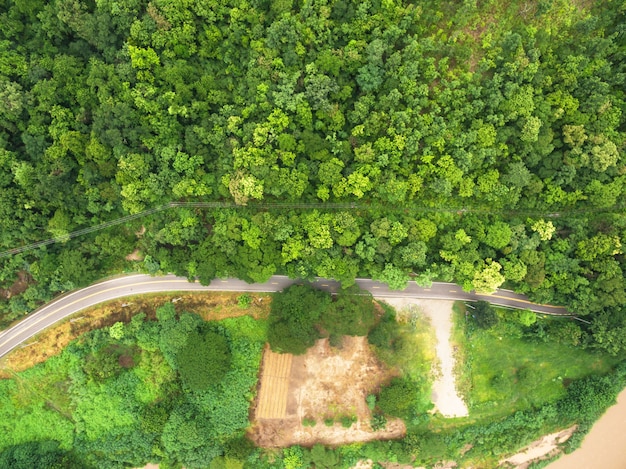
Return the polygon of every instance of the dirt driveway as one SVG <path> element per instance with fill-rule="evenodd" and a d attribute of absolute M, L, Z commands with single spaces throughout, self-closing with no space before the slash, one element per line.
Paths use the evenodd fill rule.
<path fill-rule="evenodd" d="M 400 311 L 415 307 L 429 318 L 432 325 L 435 330 L 437 339 L 436 352 L 438 360 L 438 369 L 436 373 L 437 378 L 434 383 L 432 399 L 436 410 L 445 417 L 463 417 L 468 415 L 468 409 L 464 402 L 457 392 L 455 384 L 455 377 L 453 372 L 455 365 L 455 357 L 453 347 L 450 341 L 452 329 L 453 306 L 454 302 L 445 300 L 433 300 L 402 298 L 379 298 Z"/>

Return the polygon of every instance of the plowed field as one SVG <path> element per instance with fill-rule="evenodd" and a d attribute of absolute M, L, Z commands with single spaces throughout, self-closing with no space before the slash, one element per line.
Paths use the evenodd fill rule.
<path fill-rule="evenodd" d="M 286 414 L 289 380 L 291 370 L 292 358 L 292 354 L 280 354 L 272 352 L 268 347 L 264 352 L 261 383 L 258 404 L 256 410 L 256 419 L 276 419 L 284 418 Z"/>

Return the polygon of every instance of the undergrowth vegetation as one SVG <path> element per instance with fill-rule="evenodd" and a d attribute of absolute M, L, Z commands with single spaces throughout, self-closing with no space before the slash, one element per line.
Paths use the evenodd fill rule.
<path fill-rule="evenodd" d="M 145 315 L 136 315 L 129 324 L 118 323 L 110 328 L 90 332 L 70 344 L 62 353 L 33 368 L 14 375 L 14 379 L 0 381 L 0 451 L 12 455 L 15 464 L 1 467 L 19 467 L 14 456 L 22 454 L 22 467 L 41 467 L 45 460 L 81 461 L 77 467 L 110 468 L 142 466 L 148 461 L 160 461 L 165 465 L 179 463 L 191 468 L 206 467 L 206 463 L 221 455 L 234 456 L 241 443 L 248 420 L 249 403 L 253 395 L 262 348 L 266 338 L 265 321 L 256 321 L 247 316 L 208 323 L 193 313 L 176 314 L 171 302 L 157 309 L 158 321 L 145 321 Z"/>
<path fill-rule="evenodd" d="M 362 460 L 430 465 L 445 459 L 488 469 L 495 461 L 543 434 L 575 424 L 580 428 L 566 447 L 571 450 L 626 384 L 626 367 L 614 358 L 574 346 L 570 338 L 548 347 L 540 330 L 557 330 L 543 318 L 534 320 L 525 312 L 493 311 L 495 320 L 488 326 L 457 306 L 456 338 L 465 367 L 461 370 L 461 384 L 471 407 L 469 418 L 446 420 L 430 414 L 430 361 L 418 318 L 399 316 L 383 302 L 376 307 L 370 296 L 342 294 L 334 300 L 302 284 L 274 296 L 274 305 L 285 306 L 277 322 L 273 308 L 268 322 L 246 316 L 206 322 L 193 313 L 177 313 L 171 302 L 159 307 L 154 322 L 139 313 L 129 322 L 90 332 L 70 344 L 60 355 L 0 382 L 0 468 L 38 467 L 117 468 L 141 466 L 149 461 L 160 463 L 162 467 L 276 469 L 347 468 Z M 397 370 L 397 376 L 375 394 L 367 395 L 366 404 L 372 412 L 371 427 L 383 429 L 389 418 L 400 417 L 406 422 L 407 434 L 403 439 L 353 444 L 332 448 L 316 445 L 310 448 L 295 446 L 276 451 L 255 448 L 245 435 L 263 346 L 278 321 L 298 328 L 303 322 L 289 320 L 289 313 L 301 318 L 306 307 L 297 300 L 316 301 L 307 305 L 317 309 L 317 322 L 303 323 L 312 340 L 333 330 L 350 333 L 346 308 L 363 308 L 352 332 L 358 334 L 369 328 L 369 342 L 381 359 Z M 335 425 L 335 420 L 348 430 L 356 422 L 352 414 L 343 414 L 327 422 L 306 420 L 306 425 Z"/>
<path fill-rule="evenodd" d="M 562 319 L 538 316 L 531 312 L 507 310 L 488 306 L 494 320 L 485 328 L 485 321 L 470 307 L 457 307 L 455 340 L 459 345 L 460 354 L 458 362 L 458 383 L 474 418 L 490 418 L 505 415 L 513 411 L 538 407 L 547 402 L 553 402 L 566 395 L 569 383 L 592 374 L 607 374 L 619 360 L 603 352 L 583 347 L 579 340 L 579 329 L 572 318 Z"/>

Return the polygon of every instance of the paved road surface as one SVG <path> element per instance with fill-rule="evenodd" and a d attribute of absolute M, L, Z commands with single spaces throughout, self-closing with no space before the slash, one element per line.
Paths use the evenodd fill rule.
<path fill-rule="evenodd" d="M 191 283 L 187 279 L 171 275 L 156 277 L 140 274 L 134 274 L 112 278 L 62 296 L 42 307 L 14 326 L 0 333 L 0 358 L 28 339 L 59 321 L 79 311 L 103 302 L 131 295 L 169 291 L 230 291 L 253 292 L 277 292 L 298 281 L 283 276 L 273 276 L 267 283 L 250 284 L 237 279 L 216 279 L 208 286 L 203 286 L 198 283 Z M 436 282 L 429 288 L 419 287 L 412 281 L 404 291 L 390 291 L 386 284 L 367 279 L 356 279 L 358 286 L 379 298 L 392 297 L 410 297 L 430 299 L 463 300 L 485 300 L 497 305 L 515 308 L 527 308 L 536 312 L 551 314 L 567 314 L 565 308 L 547 305 L 540 305 L 532 303 L 523 295 L 506 290 L 499 290 L 491 295 L 480 295 L 463 291 L 459 285 L 448 283 Z M 340 282 L 324 279 L 319 279 L 313 282 L 317 287 L 331 292 L 340 290 Z"/>

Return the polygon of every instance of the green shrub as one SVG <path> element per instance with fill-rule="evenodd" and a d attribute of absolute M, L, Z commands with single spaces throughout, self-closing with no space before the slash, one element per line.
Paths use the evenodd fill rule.
<path fill-rule="evenodd" d="M 500 394 L 506 394 L 510 389 L 513 384 L 512 378 L 509 374 L 504 371 L 500 371 L 500 372 L 492 376 L 489 382 L 490 386 L 496 391 Z"/>
<path fill-rule="evenodd" d="M 520 367 L 516 372 L 516 376 L 519 386 L 525 386 L 530 388 L 535 386 L 541 383 L 544 378 L 542 374 L 540 369 L 536 367 L 531 364 L 527 364 Z"/>
<path fill-rule="evenodd" d="M 335 348 L 341 348 L 343 343 L 343 336 L 335 334 L 331 334 L 329 337 L 329 345 Z"/>
<path fill-rule="evenodd" d="M 238 306 L 243 309 L 247 309 L 252 303 L 252 298 L 248 293 L 244 293 L 238 297 Z"/>
<path fill-rule="evenodd" d="M 142 430 L 147 433 L 153 433 L 160 434 L 162 431 L 164 426 L 168 419 L 169 413 L 168 406 L 162 402 L 156 404 L 147 406 L 143 408 L 140 414 L 140 421 Z"/>
<path fill-rule="evenodd" d="M 240 436 L 229 440 L 225 443 L 224 448 L 225 455 L 235 459 L 243 460 L 247 459 L 249 455 L 255 451 L 256 447 L 249 439 L 244 436 Z"/>
<path fill-rule="evenodd" d="M 385 415 L 406 419 L 410 418 L 414 411 L 419 394 L 417 384 L 402 378 L 394 378 L 388 386 L 383 387 L 378 397 L 378 406 Z"/>
<path fill-rule="evenodd" d="M 537 343 L 546 343 L 553 339 L 550 333 L 549 328 L 545 321 L 538 321 L 528 328 L 525 332 L 523 336 L 526 340 Z"/>
<path fill-rule="evenodd" d="M 393 350 L 396 342 L 400 334 L 400 329 L 399 325 L 396 321 L 394 310 L 387 310 L 386 312 L 377 324 L 373 327 L 368 335 L 368 342 L 382 349 Z"/>
<path fill-rule="evenodd" d="M 176 356 L 176 364 L 183 383 L 192 391 L 201 392 L 220 382 L 226 373 L 230 369 L 231 355 L 227 339 L 223 335 L 210 331 L 201 332 L 195 331 L 188 336 L 185 346 Z"/>
<path fill-rule="evenodd" d="M 328 332 L 331 336 L 336 335 L 366 336 L 375 321 L 375 309 L 371 293 L 362 291 L 356 287 L 347 291 L 343 291 L 336 295 L 333 302 L 321 313 L 320 322 L 321 327 Z"/>
<path fill-rule="evenodd" d="M 244 462 L 235 458 L 230 457 L 226 456 L 220 456 L 213 459 L 209 465 L 209 469 L 243 469 L 244 465 Z"/>
<path fill-rule="evenodd" d="M 308 461 L 304 461 L 309 463 L 307 467 L 314 467 L 317 469 L 330 469 L 337 468 L 341 461 L 340 452 L 332 449 L 326 448 L 322 445 L 316 443 L 311 449 L 308 455 Z"/>
<path fill-rule="evenodd" d="M 304 460 L 304 453 L 303 449 L 299 446 L 294 446 L 283 449 L 283 464 L 285 469 L 302 469 L 305 467 Z"/>
<path fill-rule="evenodd" d="M 559 343 L 568 345 L 577 346 L 580 344 L 583 336 L 583 332 L 577 323 L 576 325 L 572 320 L 564 321 L 558 320 L 560 321 L 551 321 L 549 325 L 548 332 L 550 339 L 554 340 Z"/>
<path fill-rule="evenodd" d="M 75 455 L 60 449 L 57 441 L 40 441 L 19 444 L 5 449 L 0 453 L 0 468 L 13 469 L 50 468 L 81 469 L 89 467 L 83 462 L 78 460 Z"/>
<path fill-rule="evenodd" d="M 329 427 L 332 427 L 334 424 L 334 418 L 328 417 L 324 419 L 324 424 Z"/>
<path fill-rule="evenodd" d="M 353 424 L 357 422 L 357 417 L 354 415 L 345 415 L 340 418 L 340 420 L 342 427 L 346 428 L 350 428 Z"/>
<path fill-rule="evenodd" d="M 304 417 L 302 421 L 302 425 L 305 427 L 314 427 L 316 424 L 317 423 L 315 419 L 313 418 Z"/>
<path fill-rule="evenodd" d="M 475 304 L 475 309 L 473 309 L 471 314 L 474 319 L 477 326 L 483 329 L 489 329 L 495 326 L 498 322 L 498 317 L 495 310 L 489 302 L 483 301 L 477 301 Z"/>
<path fill-rule="evenodd" d="M 83 367 L 86 374 L 95 381 L 102 382 L 110 378 L 118 375 L 122 371 L 122 367 L 119 364 L 119 355 L 105 350 L 101 350 L 88 356 Z"/>
<path fill-rule="evenodd" d="M 124 336 L 125 331 L 124 328 L 124 323 L 118 321 L 109 328 L 109 333 L 111 338 L 117 340 L 121 340 Z"/>
<path fill-rule="evenodd" d="M 563 445 L 563 450 L 565 454 L 569 454 L 578 449 L 579 449 L 584 439 L 591 428 L 593 424 L 588 422 L 584 422 L 579 425 L 571 436 Z"/>
<path fill-rule="evenodd" d="M 517 322 L 523 326 L 528 327 L 536 323 L 537 319 L 537 314 L 529 310 L 521 310 L 515 312 L 514 316 Z"/>
<path fill-rule="evenodd" d="M 575 381 L 569 385 L 566 396 L 558 402 L 559 414 L 565 418 L 583 422 L 592 422 L 601 416 L 610 405 L 614 404 L 617 394 L 624 387 L 624 382 L 615 375 L 607 376 L 592 376 Z"/>
<path fill-rule="evenodd" d="M 363 448 L 363 454 L 364 458 L 371 459 L 375 463 L 383 462 L 381 463 L 389 462 L 395 459 L 395 455 L 391 454 L 390 449 L 390 442 L 388 441 L 375 440 L 366 444 Z"/>
<path fill-rule="evenodd" d="M 386 417 L 382 414 L 377 413 L 377 414 L 372 415 L 372 417 L 370 421 L 370 425 L 372 429 L 372 430 L 376 431 L 381 430 L 385 428 L 387 424 L 387 421 Z"/>

